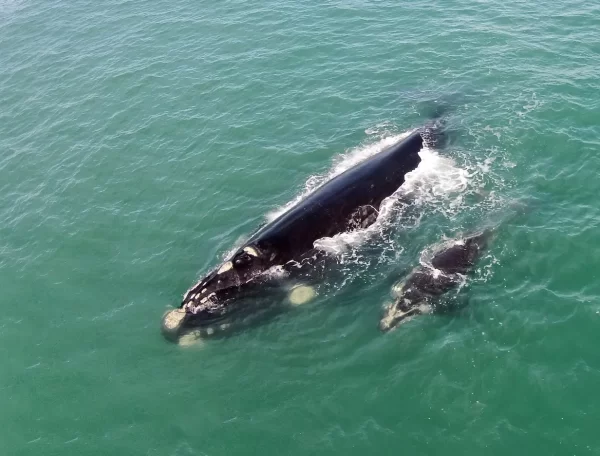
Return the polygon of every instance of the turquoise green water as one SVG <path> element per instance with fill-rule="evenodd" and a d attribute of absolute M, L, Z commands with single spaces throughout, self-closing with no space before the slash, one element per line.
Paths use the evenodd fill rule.
<path fill-rule="evenodd" d="M 0 450 L 6 455 L 164 455 L 333 454 L 572 455 L 600 454 L 600 357 L 597 350 L 600 322 L 598 170 L 600 166 L 600 7 L 596 2 L 426 1 L 176 1 L 0 0 L 0 376 Z M 424 109 L 432 99 L 451 100 L 452 143 L 446 150 L 428 151 L 413 184 L 417 202 L 413 209 L 396 208 L 367 239 L 326 240 L 338 252 L 339 266 L 317 287 L 318 299 L 231 336 L 186 349 L 164 341 L 159 332 L 160 317 L 200 275 L 216 265 L 232 246 L 272 214 L 342 168 L 371 154 L 424 120 Z M 463 294 L 470 304 L 458 313 L 417 318 L 389 334 L 381 335 L 376 327 L 393 281 L 416 264 L 425 247 L 490 222 L 499 223 L 496 239 Z"/>

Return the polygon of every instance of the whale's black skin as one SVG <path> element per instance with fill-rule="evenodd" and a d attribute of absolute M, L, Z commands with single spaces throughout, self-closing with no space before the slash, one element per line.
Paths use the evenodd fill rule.
<path fill-rule="evenodd" d="M 381 202 L 399 189 L 404 182 L 406 174 L 414 170 L 420 162 L 419 152 L 425 144 L 434 146 L 441 137 L 441 123 L 432 123 L 415 131 L 405 138 L 325 183 L 306 198 L 258 231 L 225 262 L 193 286 L 184 296 L 180 308 L 185 314 L 177 328 L 166 329 L 163 320 L 163 331 L 168 338 L 183 327 L 203 325 L 221 320 L 238 309 L 237 298 L 244 294 L 264 288 L 270 280 L 265 272 L 274 267 L 278 267 L 289 273 L 308 267 L 325 254 L 314 248 L 314 242 L 320 238 L 333 236 L 342 232 L 365 228 L 376 221 Z"/>
<path fill-rule="evenodd" d="M 435 300 L 464 281 L 465 277 L 472 269 L 477 260 L 488 244 L 491 232 L 487 230 L 482 233 L 448 242 L 434 254 L 430 264 L 420 266 L 413 270 L 406 280 L 395 286 L 396 299 L 386 310 L 384 315 L 380 322 L 380 329 L 385 332 L 394 328 L 411 317 L 433 308 Z"/>

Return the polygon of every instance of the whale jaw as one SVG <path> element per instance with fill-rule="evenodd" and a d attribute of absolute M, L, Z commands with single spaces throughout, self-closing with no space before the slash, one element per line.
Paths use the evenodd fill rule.
<path fill-rule="evenodd" d="M 424 314 L 428 314 L 433 312 L 433 307 L 425 300 L 412 304 L 408 304 L 403 298 L 399 298 L 396 302 L 390 305 L 386 310 L 384 316 L 380 319 L 379 328 L 382 332 L 388 332 L 395 329 L 400 325 L 406 323 L 416 316 Z"/>

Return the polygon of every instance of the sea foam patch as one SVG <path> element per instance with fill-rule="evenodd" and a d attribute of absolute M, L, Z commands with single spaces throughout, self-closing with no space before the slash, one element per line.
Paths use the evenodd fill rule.
<path fill-rule="evenodd" d="M 373 235 L 380 232 L 396 215 L 397 204 L 408 199 L 418 205 L 433 207 L 440 211 L 447 212 L 454 212 L 462 203 L 462 195 L 469 186 L 469 173 L 457 165 L 452 158 L 442 156 L 439 152 L 425 146 L 419 153 L 421 160 L 416 169 L 406 175 L 404 184 L 392 195 L 382 202 L 377 220 L 374 224 L 365 229 L 341 233 L 333 237 L 320 239 L 315 242 L 315 247 L 334 255 L 345 253 L 349 250 L 362 244 Z M 412 132 L 408 132 L 404 135 L 394 136 L 391 145 Z M 381 146 L 380 151 L 389 144 L 385 142 L 386 146 Z M 381 140 L 378 144 L 383 144 Z"/>

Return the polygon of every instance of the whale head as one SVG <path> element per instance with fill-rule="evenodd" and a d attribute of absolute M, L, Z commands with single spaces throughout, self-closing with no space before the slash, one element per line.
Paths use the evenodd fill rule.
<path fill-rule="evenodd" d="M 178 331 L 180 326 L 198 326 L 209 325 L 220 321 L 238 310 L 237 299 L 253 289 L 253 285 L 261 285 L 269 279 L 264 273 L 276 264 L 277 255 L 264 246 L 249 244 L 236 251 L 230 258 L 204 277 L 185 293 L 177 315 L 182 316 L 178 320 L 178 324 L 166 332 Z M 166 324 L 163 320 L 163 331 Z"/>
<path fill-rule="evenodd" d="M 384 317 L 380 320 L 379 327 L 382 332 L 387 332 L 394 329 L 399 325 L 408 320 L 412 317 L 419 314 L 418 307 L 413 307 L 408 309 L 404 311 L 401 310 L 393 304 L 392 304 L 390 309 L 385 313 Z"/>
<path fill-rule="evenodd" d="M 393 293 L 396 296 L 394 302 L 386 306 L 383 317 L 380 319 L 379 327 L 382 332 L 387 332 L 395 328 L 399 325 L 408 321 L 413 317 L 420 314 L 431 312 L 431 307 L 428 302 L 428 296 L 404 282 L 394 286 Z"/>

